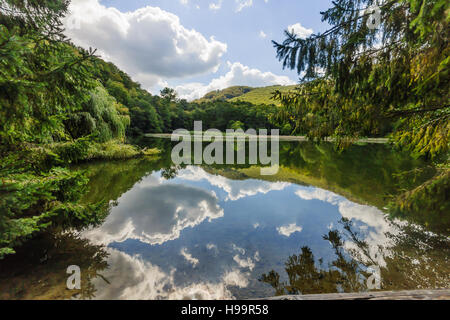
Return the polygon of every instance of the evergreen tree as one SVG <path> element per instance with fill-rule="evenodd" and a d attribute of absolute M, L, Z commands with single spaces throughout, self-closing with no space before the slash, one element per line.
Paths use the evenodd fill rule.
<path fill-rule="evenodd" d="M 366 135 L 377 135 L 387 133 L 393 125 L 396 141 L 412 150 L 415 154 L 435 157 L 448 153 L 450 125 L 449 89 L 449 53 L 450 13 L 449 2 L 445 0 L 391 0 L 379 1 L 379 6 L 374 0 L 333 0 L 333 7 L 322 13 L 322 19 L 332 25 L 329 30 L 301 39 L 292 32 L 286 31 L 286 38 L 283 43 L 273 42 L 284 67 L 297 70 L 303 77 L 303 81 L 311 81 L 302 85 L 294 94 L 277 93 L 276 97 L 284 103 L 285 107 L 281 119 L 295 119 L 297 131 L 306 131 L 310 137 L 319 138 L 334 136 L 344 141 Z"/>
<path fill-rule="evenodd" d="M 33 1 L 17 0 L 1 0 L 0 5 L 1 12 L 7 13 L 0 15 L 0 136 L 2 147 L 7 148 L 18 146 L 22 142 L 48 142 L 65 138 L 63 122 L 67 115 L 80 108 L 82 103 L 89 97 L 89 90 L 93 88 L 94 84 L 85 63 L 95 52 L 75 49 L 69 42 L 63 34 L 63 28 L 60 20 L 67 12 L 68 1 L 62 0 Z"/>

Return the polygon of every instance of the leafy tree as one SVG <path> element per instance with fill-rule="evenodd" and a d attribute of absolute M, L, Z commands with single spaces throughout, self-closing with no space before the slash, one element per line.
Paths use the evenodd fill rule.
<path fill-rule="evenodd" d="M 288 123 L 284 125 L 281 131 L 281 134 L 284 135 L 290 135 L 292 132 L 292 128 L 290 124 Z"/>
<path fill-rule="evenodd" d="M 344 139 L 354 139 L 359 136 L 384 134 L 392 123 L 396 141 L 412 150 L 415 154 L 435 157 L 448 152 L 450 122 L 449 91 L 449 2 L 444 0 L 384 0 L 380 6 L 380 24 L 372 28 L 371 23 L 375 13 L 370 8 L 377 3 L 372 0 L 340 0 L 333 2 L 333 7 L 322 13 L 322 19 L 331 25 L 330 30 L 302 39 L 287 30 L 284 43 L 273 42 L 283 66 L 304 73 L 304 80 L 315 80 L 301 86 L 294 94 L 275 94 L 285 105 L 282 118 L 295 118 L 297 131 L 305 130 L 311 137 L 323 138 L 328 135 Z"/>
<path fill-rule="evenodd" d="M 176 101 L 177 95 L 176 91 L 174 89 L 166 87 L 162 90 L 161 90 L 160 94 L 162 98 L 171 102 Z"/>
<path fill-rule="evenodd" d="M 244 129 L 245 125 L 240 121 L 235 121 L 231 120 L 229 124 L 229 128 L 235 130 Z"/>
<path fill-rule="evenodd" d="M 77 139 L 84 136 L 93 135 L 98 142 L 106 142 L 112 139 L 124 140 L 126 127 L 130 124 L 130 119 L 128 113 L 128 109 L 117 103 L 115 99 L 100 85 L 90 93 L 90 99 L 83 105 L 83 109 L 79 112 L 71 114 L 65 122 L 65 126 L 73 139 Z"/>

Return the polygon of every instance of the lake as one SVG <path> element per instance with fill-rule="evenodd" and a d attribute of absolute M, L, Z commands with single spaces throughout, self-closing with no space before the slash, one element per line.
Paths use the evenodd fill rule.
<path fill-rule="evenodd" d="M 41 236 L 19 248 L 17 254 L 0 262 L 0 299 L 252 299 L 284 294 L 303 294 L 379 290 L 400 290 L 450 287 L 450 241 L 447 226 L 443 226 L 432 212 L 425 212 L 419 217 L 392 217 L 387 206 L 393 197 L 411 184 L 402 180 L 402 173 L 424 168 L 413 183 L 418 185 L 434 172 L 428 164 L 397 151 L 385 144 L 357 144 L 342 152 L 336 151 L 331 143 L 314 144 L 306 142 L 285 141 L 280 143 L 280 170 L 276 176 L 260 176 L 260 166 L 174 166 L 170 160 L 171 142 L 166 139 L 146 138 L 140 144 L 164 150 L 159 157 L 84 164 L 76 168 L 89 169 L 91 180 L 85 202 L 92 203 L 103 200 L 111 203 L 108 215 L 101 225 L 77 232 L 56 231 Z M 82 275 L 82 290 L 71 291 L 66 289 L 67 269 L 71 265 L 79 265 Z"/>

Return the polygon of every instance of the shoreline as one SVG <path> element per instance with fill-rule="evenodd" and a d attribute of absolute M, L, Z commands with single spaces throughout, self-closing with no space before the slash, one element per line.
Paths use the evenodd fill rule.
<path fill-rule="evenodd" d="M 382 144 L 386 144 L 389 142 L 389 138 L 366 138 L 362 139 L 358 139 L 355 143 L 361 143 Z M 288 136 L 280 135 L 279 138 L 280 141 L 293 141 L 304 142 L 311 141 L 305 136 Z M 159 133 L 157 134 L 149 133 L 144 135 L 144 137 L 170 139 L 173 135 L 169 133 Z M 247 139 L 251 137 L 255 137 L 257 136 L 241 135 L 235 135 L 238 137 Z M 328 138 L 323 141 L 332 142 L 336 140 L 333 138 Z M 258 136 L 261 137 L 270 139 L 270 136 Z M 195 134 L 194 137 L 202 137 L 201 135 Z"/>

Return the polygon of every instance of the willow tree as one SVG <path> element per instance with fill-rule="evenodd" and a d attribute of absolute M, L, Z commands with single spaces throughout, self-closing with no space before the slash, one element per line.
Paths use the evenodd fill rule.
<path fill-rule="evenodd" d="M 450 7 L 448 0 L 385 0 L 376 2 L 372 0 L 335 0 L 331 8 L 322 13 L 322 20 L 332 26 L 324 32 L 301 38 L 288 29 L 285 33 L 286 39 L 281 43 L 273 42 L 284 68 L 295 69 L 302 77 L 302 83 L 295 92 L 284 94 L 278 91 L 274 96 L 281 100 L 284 106 L 280 115 L 281 120 L 296 123 L 295 131 L 307 134 L 311 138 L 319 140 L 332 135 L 342 146 L 362 136 L 382 135 L 391 131 L 393 140 L 400 146 L 408 149 L 415 155 L 433 159 L 441 168 L 435 178 L 402 196 L 397 203 L 395 211 L 423 212 L 427 210 L 436 210 L 444 216 L 450 208 L 446 195 L 449 191 L 449 179 L 448 160 L 450 127 L 449 87 L 450 83 L 449 73 L 450 55 L 449 37 Z"/>

